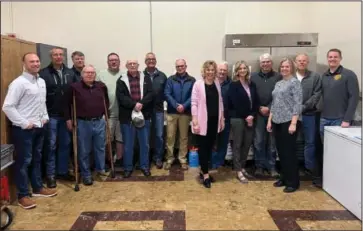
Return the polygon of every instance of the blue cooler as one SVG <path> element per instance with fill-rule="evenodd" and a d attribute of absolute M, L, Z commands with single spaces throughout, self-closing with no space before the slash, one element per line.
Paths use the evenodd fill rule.
<path fill-rule="evenodd" d="M 199 166 L 199 158 L 197 149 L 193 149 L 189 150 L 189 167 L 192 168 L 198 168 Z"/>

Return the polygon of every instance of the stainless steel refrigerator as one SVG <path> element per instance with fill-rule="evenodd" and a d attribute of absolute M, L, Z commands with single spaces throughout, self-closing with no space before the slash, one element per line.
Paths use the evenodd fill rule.
<path fill-rule="evenodd" d="M 224 59 L 229 63 L 230 71 L 231 71 L 234 64 L 238 61 L 243 60 L 247 62 L 251 67 L 251 72 L 259 71 L 259 58 L 262 54 L 267 53 L 271 54 L 273 59 L 273 66 L 276 71 L 282 58 L 287 57 L 294 59 L 297 54 L 302 53 L 306 53 L 309 57 L 310 60 L 309 69 L 317 72 L 317 57 L 318 35 L 317 33 L 290 33 L 288 34 L 226 34 L 224 40 Z"/>

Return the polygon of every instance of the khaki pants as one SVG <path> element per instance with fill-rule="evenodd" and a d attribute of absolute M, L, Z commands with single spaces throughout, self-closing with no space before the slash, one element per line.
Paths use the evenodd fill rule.
<path fill-rule="evenodd" d="M 167 116 L 167 148 L 166 161 L 169 163 L 173 163 L 175 158 L 174 159 L 173 150 L 174 152 L 175 139 L 177 130 L 179 130 L 179 152 L 178 156 L 179 162 L 183 164 L 187 162 L 187 158 L 186 158 L 188 150 L 188 137 L 189 125 L 191 120 L 191 116 L 188 115 L 170 114 L 168 115 Z"/>

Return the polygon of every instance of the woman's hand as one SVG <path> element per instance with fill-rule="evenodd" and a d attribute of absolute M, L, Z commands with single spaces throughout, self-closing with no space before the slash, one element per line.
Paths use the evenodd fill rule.
<path fill-rule="evenodd" d="M 267 127 L 266 128 L 268 132 L 272 132 L 272 125 L 270 121 L 267 123 Z"/>
<path fill-rule="evenodd" d="M 195 120 L 193 120 L 192 123 L 193 128 L 194 132 L 194 133 L 198 134 L 200 131 L 200 129 L 197 121 Z"/>
<path fill-rule="evenodd" d="M 253 126 L 253 121 L 254 117 L 250 115 L 251 116 L 249 116 L 245 119 L 247 123 L 248 126 L 251 127 Z"/>
<path fill-rule="evenodd" d="M 288 129 L 289 134 L 292 134 L 296 132 L 296 124 L 293 124 L 291 123 Z"/>

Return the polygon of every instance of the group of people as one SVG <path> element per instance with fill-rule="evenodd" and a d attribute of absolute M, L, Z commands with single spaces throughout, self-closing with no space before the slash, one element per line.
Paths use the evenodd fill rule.
<path fill-rule="evenodd" d="M 145 55 L 145 69 L 140 72 L 138 60 L 126 60 L 126 71 L 121 71 L 119 54 L 111 53 L 107 56 L 108 68 L 97 72 L 92 65 L 85 65 L 85 55 L 78 50 L 72 54 L 73 68 L 68 68 L 64 63 L 63 49 L 55 48 L 50 51 L 51 63 L 41 71 L 39 57 L 34 52 L 23 55 L 24 72 L 10 84 L 3 106 L 3 111 L 12 123 L 12 133 L 16 156 L 16 181 L 19 205 L 26 209 L 36 207 L 36 202 L 30 198 L 28 187 L 29 178 L 33 191 L 32 196 L 51 197 L 57 195 L 55 179 L 74 180 L 74 176 L 69 174 L 70 156 L 77 154 L 83 185 L 92 185 L 91 158 L 98 176 L 108 176 L 106 166 L 106 139 L 108 135 L 115 144 L 116 159 L 123 162 L 123 177 L 130 177 L 134 169 L 134 143 L 137 136 L 139 151 L 139 168 L 146 177 L 151 176 L 149 154 L 150 149 L 149 136 L 154 135 L 152 160 L 158 168 L 170 169 L 175 160 L 174 149 L 177 136 L 179 145 L 177 158 L 183 170 L 187 170 L 188 134 L 190 129 L 197 139 L 200 168 L 200 181 L 208 189 L 215 180 L 209 173 L 212 150 L 216 147 L 218 155 L 212 167 L 217 168 L 223 165 L 230 137 L 232 138 L 233 166 L 237 179 L 242 183 L 247 183 L 250 176 L 246 169 L 246 163 L 249 150 L 253 146 L 255 165 L 255 175 L 269 174 L 274 177 L 281 176 L 274 184 L 275 188 L 285 186 L 284 192 L 294 192 L 300 187 L 298 160 L 295 149 L 297 133 L 302 128 L 305 136 L 305 167 L 310 171 L 321 167 L 316 165 L 315 140 L 317 131 L 316 118 L 320 115 L 320 133 L 323 137 L 324 126 L 350 127 L 359 98 L 359 89 L 357 77 L 354 72 L 341 65 L 342 53 L 337 48 L 327 51 L 329 70 L 320 75 L 308 69 L 309 57 L 305 54 L 298 54 L 294 60 L 286 58 L 281 61 L 278 70 L 274 71 L 271 54 L 263 54 L 259 57 L 260 71 L 250 74 L 249 64 L 244 61 L 239 61 L 233 65 L 232 77 L 228 76 L 228 63 L 209 60 L 203 64 L 201 72 L 202 78 L 198 79 L 188 74 L 186 59 L 177 59 L 175 63 L 176 73 L 168 77 L 156 67 L 157 62 L 155 54 L 150 52 Z M 43 187 L 41 172 L 42 156 L 46 161 L 46 179 L 47 187 Z M 77 153 L 72 152 L 71 132 L 77 129 Z M 276 172 L 275 163 L 277 153 L 281 164 L 280 174 Z M 164 119 L 166 123 L 166 146 L 164 142 Z M 167 106 L 166 119 L 163 106 L 166 100 Z M 32 170 L 28 178 L 28 167 Z M 106 118 L 109 122 L 106 130 Z M 315 185 L 322 184 L 316 181 Z"/>

